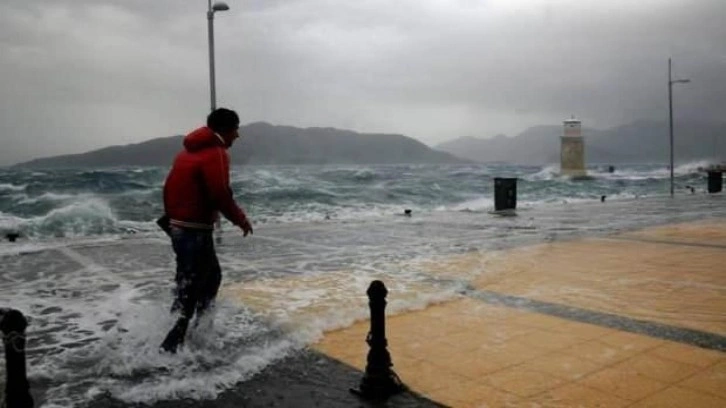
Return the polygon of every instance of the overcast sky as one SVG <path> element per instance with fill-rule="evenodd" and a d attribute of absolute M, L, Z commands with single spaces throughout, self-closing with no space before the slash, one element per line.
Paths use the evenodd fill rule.
<path fill-rule="evenodd" d="M 228 0 L 231 10 L 215 15 L 218 105 L 238 110 L 243 124 L 256 121 L 304 127 L 329 126 L 365 132 L 403 133 L 431 145 L 465 135 L 488 137 L 501 133 L 515 135 L 533 124 L 555 124 L 574 113 L 590 127 L 608 127 L 639 119 L 667 120 L 667 57 L 674 57 L 674 74 L 692 79 L 692 83 L 675 86 L 676 119 L 724 120 L 726 113 L 726 0 Z M 203 122 L 209 108 L 209 87 L 206 0 L 0 0 L 0 165 L 53 154 L 81 152 L 96 148 L 185 133 Z"/>

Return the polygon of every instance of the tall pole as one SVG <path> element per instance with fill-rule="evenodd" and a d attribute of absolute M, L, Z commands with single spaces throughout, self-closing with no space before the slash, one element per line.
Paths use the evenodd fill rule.
<path fill-rule="evenodd" d="M 216 108 L 216 93 L 214 51 L 214 10 L 212 9 L 211 0 L 208 0 L 208 9 L 207 13 L 208 27 L 208 34 L 209 64 L 210 86 L 210 112 L 213 112 Z M 221 220 L 217 219 L 215 223 L 216 225 L 216 240 L 219 245 L 221 242 Z"/>
<path fill-rule="evenodd" d="M 212 6 L 212 0 L 208 0 L 208 8 L 207 15 L 208 25 L 209 57 L 210 91 L 210 112 L 213 112 L 216 108 L 216 90 L 215 67 L 214 33 L 214 15 L 215 11 L 222 11 L 230 9 L 225 3 L 218 3 Z M 221 220 L 218 218 L 215 223 L 216 227 L 216 240 L 218 244 L 221 244 Z"/>
<path fill-rule="evenodd" d="M 214 45 L 214 27 L 213 29 L 214 11 L 212 8 L 211 0 L 208 0 L 208 10 L 207 12 L 208 28 L 209 56 L 210 91 L 210 104 L 211 108 L 210 111 L 214 111 L 216 108 L 215 70 Z"/>
<path fill-rule="evenodd" d="M 674 195 L 674 149 L 673 126 L 673 115 L 672 92 L 672 87 L 673 83 L 672 79 L 671 58 L 668 58 L 668 87 L 669 109 L 669 132 L 670 154 L 670 196 L 673 197 Z"/>

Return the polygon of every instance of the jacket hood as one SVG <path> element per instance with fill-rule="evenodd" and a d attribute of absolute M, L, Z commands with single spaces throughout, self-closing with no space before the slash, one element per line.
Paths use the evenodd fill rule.
<path fill-rule="evenodd" d="M 185 149 L 190 152 L 193 152 L 205 149 L 211 147 L 224 147 L 224 142 L 208 127 L 201 127 L 188 134 L 184 139 L 183 144 Z"/>

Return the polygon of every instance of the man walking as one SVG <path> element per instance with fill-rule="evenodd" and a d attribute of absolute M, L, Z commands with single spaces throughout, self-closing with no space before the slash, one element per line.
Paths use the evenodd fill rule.
<path fill-rule="evenodd" d="M 207 126 L 194 130 L 184 138 L 184 149 L 176 156 L 171 170 L 166 179 L 163 191 L 165 214 L 169 219 L 169 232 L 176 257 L 176 298 L 172 306 L 172 313 L 179 313 L 179 318 L 160 346 L 163 351 L 174 353 L 183 342 L 190 320 L 196 312 L 198 319 L 213 306 L 221 280 L 221 269 L 216 255 L 212 234 L 219 211 L 230 221 L 242 229 L 244 237 L 254 232 L 245 212 L 235 202 L 229 183 L 229 158 L 227 150 L 239 136 L 239 117 L 234 111 L 221 108 L 212 112 L 207 118 Z"/>

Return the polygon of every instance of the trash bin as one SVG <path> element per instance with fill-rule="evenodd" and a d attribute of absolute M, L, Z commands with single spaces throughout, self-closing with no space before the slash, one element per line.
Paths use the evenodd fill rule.
<path fill-rule="evenodd" d="M 495 211 L 512 210 L 516 209 L 516 192 L 517 178 L 494 178 L 495 196 Z"/>
<path fill-rule="evenodd" d="M 722 178 L 722 173 L 715 171 L 708 171 L 708 193 L 717 193 L 722 191 L 722 187 L 723 183 Z"/>

